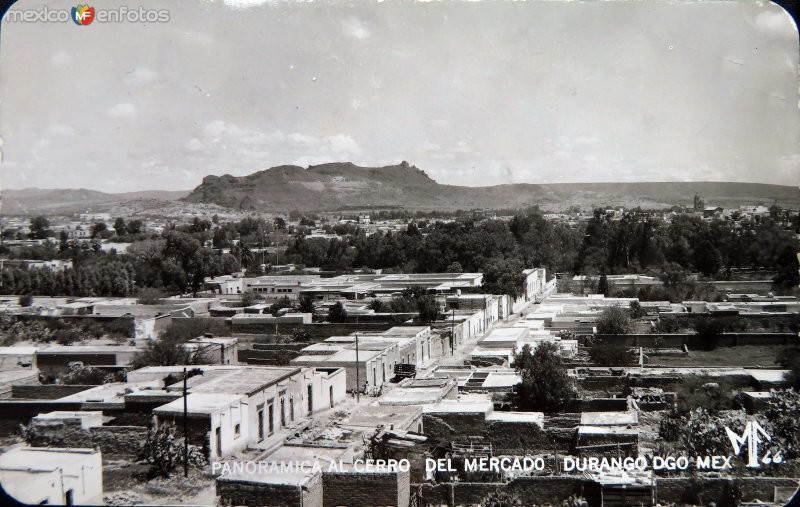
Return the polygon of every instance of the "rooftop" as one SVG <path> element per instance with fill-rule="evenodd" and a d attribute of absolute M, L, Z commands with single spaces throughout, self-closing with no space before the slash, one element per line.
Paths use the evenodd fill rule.
<path fill-rule="evenodd" d="M 427 406 L 423 409 L 425 413 L 481 413 L 488 414 L 493 411 L 493 404 L 490 400 L 486 399 L 482 401 L 465 401 L 460 399 L 458 400 L 443 400 L 437 404 L 432 406 Z"/>
<path fill-rule="evenodd" d="M 0 469 L 27 469 L 33 471 L 50 471 L 72 465 L 77 467 L 86 464 L 83 462 L 99 457 L 100 451 L 94 449 L 70 448 L 16 447 L 0 455 Z"/>
<path fill-rule="evenodd" d="M 583 412 L 581 415 L 581 425 L 592 426 L 625 426 L 638 424 L 638 413 L 633 411 L 627 411 L 625 412 Z"/>
<path fill-rule="evenodd" d="M 188 413 L 195 415 L 207 415 L 219 412 L 238 404 L 247 398 L 243 395 L 231 394 L 203 393 L 189 393 L 186 400 Z M 153 413 L 177 413 L 182 414 L 184 410 L 184 399 L 181 397 L 155 409 Z"/>
<path fill-rule="evenodd" d="M 541 427 L 544 427 L 544 414 L 541 412 L 493 412 L 486 417 L 487 421 L 514 422 L 535 424 Z"/>
<path fill-rule="evenodd" d="M 206 381 L 197 380 L 198 384 L 190 389 L 192 393 L 227 393 L 248 395 L 258 391 L 268 386 L 279 382 L 301 372 L 300 368 L 292 367 L 244 367 L 207 377 Z M 196 379 L 202 376 L 196 376 L 191 379 Z"/>

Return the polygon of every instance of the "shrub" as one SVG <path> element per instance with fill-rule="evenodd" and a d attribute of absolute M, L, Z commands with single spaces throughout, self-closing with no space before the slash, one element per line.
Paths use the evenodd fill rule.
<path fill-rule="evenodd" d="M 627 334 L 631 331 L 632 325 L 628 312 L 618 306 L 612 306 L 603 310 L 597 321 L 596 326 L 599 334 L 609 334 L 614 335 Z"/>
<path fill-rule="evenodd" d="M 646 314 L 646 312 L 639 302 L 640 301 L 632 301 L 630 304 L 630 311 L 632 319 L 638 319 L 644 317 Z"/>
<path fill-rule="evenodd" d="M 702 340 L 703 345 L 706 350 L 712 350 L 716 349 L 720 336 L 726 328 L 726 323 L 723 319 L 715 318 L 702 318 L 697 320 L 693 323 L 693 327 L 698 335 Z"/>
<path fill-rule="evenodd" d="M 156 305 L 161 303 L 164 297 L 164 293 L 160 290 L 155 288 L 148 288 L 150 287 L 140 289 L 137 294 L 137 300 L 139 304 L 146 305 Z"/>
<path fill-rule="evenodd" d="M 165 478 L 170 476 L 175 469 L 184 462 L 184 439 L 177 436 L 175 422 L 168 421 L 158 424 L 154 422 L 149 426 L 146 440 L 139 457 L 151 464 L 151 477 L 160 476 Z M 188 455 L 188 462 L 191 467 L 203 468 L 206 464 L 206 458 L 201 448 L 189 444 Z"/>
<path fill-rule="evenodd" d="M 339 301 L 329 308 L 327 317 L 327 321 L 334 323 L 341 323 L 347 321 L 347 312 L 343 304 Z"/>
<path fill-rule="evenodd" d="M 673 333 L 679 333 L 682 329 L 681 323 L 677 317 L 673 315 L 661 315 L 656 323 L 655 328 L 655 332 L 668 334 Z"/>
<path fill-rule="evenodd" d="M 487 495 L 481 502 L 481 507 L 522 507 L 524 504 L 519 498 L 507 492 L 506 492 L 499 489 Z"/>
<path fill-rule="evenodd" d="M 592 346 L 589 353 L 591 361 L 598 366 L 629 366 L 635 363 L 634 356 L 626 346 L 616 343 L 604 343 L 600 342 Z"/>

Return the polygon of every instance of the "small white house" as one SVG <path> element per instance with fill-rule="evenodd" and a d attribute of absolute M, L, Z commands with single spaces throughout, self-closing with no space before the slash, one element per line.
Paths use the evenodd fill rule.
<path fill-rule="evenodd" d="M 0 455 L 0 482 L 7 493 L 19 501 L 29 505 L 103 505 L 102 460 L 100 451 L 90 449 L 34 448 L 19 447 Z"/>

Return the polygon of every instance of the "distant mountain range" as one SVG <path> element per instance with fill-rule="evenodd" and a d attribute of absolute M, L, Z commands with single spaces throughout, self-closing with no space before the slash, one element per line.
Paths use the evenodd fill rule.
<path fill-rule="evenodd" d="M 113 207 L 122 203 L 146 199 L 150 200 L 154 199 L 168 201 L 179 199 L 186 196 L 188 192 L 184 191 L 144 191 L 120 193 L 106 193 L 98 191 L 85 189 L 51 189 L 28 188 L 24 189 L 7 189 L 2 191 L 2 214 L 8 215 L 59 214 L 67 214 L 85 212 L 101 212 L 108 211 Z"/>
<path fill-rule="evenodd" d="M 275 167 L 245 176 L 208 176 L 184 200 L 195 203 L 211 203 L 242 210 L 277 211 L 327 211 L 347 209 L 394 207 L 413 209 L 489 209 L 514 208 L 537 204 L 544 208 L 562 209 L 575 204 L 589 210 L 592 206 L 618 206 L 652 208 L 667 208 L 673 205 L 691 205 L 695 193 L 703 197 L 708 205 L 732 206 L 778 202 L 784 207 L 800 207 L 800 188 L 763 184 L 724 182 L 585 183 L 531 184 L 508 184 L 480 187 L 471 187 L 439 184 L 418 168 L 404 162 L 398 165 L 382 167 L 360 167 L 350 163 L 331 163 L 306 168 L 288 165 Z"/>
<path fill-rule="evenodd" d="M 656 209 L 679 205 L 691 205 L 695 194 L 702 196 L 707 205 L 731 206 L 779 203 L 783 207 L 800 208 L 800 191 L 797 187 L 750 183 L 718 182 L 579 183 L 535 184 L 508 184 L 480 187 L 471 187 L 439 184 L 419 168 L 404 162 L 397 165 L 381 167 L 362 167 L 349 163 L 331 163 L 306 168 L 288 165 L 274 167 L 245 176 L 208 176 L 192 191 L 146 191 L 122 193 L 107 193 L 84 189 L 40 189 L 4 190 L 2 196 L 2 214 L 7 215 L 62 214 L 87 212 L 147 210 L 155 214 L 160 206 L 198 209 L 196 205 L 216 205 L 240 212 L 253 211 L 286 212 L 293 210 L 308 211 L 330 211 L 387 208 L 439 210 L 517 208 L 536 204 L 546 209 L 562 210 L 575 204 L 585 210 L 598 206 L 620 206 Z"/>

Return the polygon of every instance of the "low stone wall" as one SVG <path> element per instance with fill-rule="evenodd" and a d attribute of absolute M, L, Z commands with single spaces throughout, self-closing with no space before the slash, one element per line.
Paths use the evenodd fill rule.
<path fill-rule="evenodd" d="M 139 453 L 147 438 L 147 428 L 139 426 L 104 426 L 82 429 L 79 421 L 64 420 L 44 420 L 33 423 L 33 438 L 30 443 L 34 447 L 70 447 L 99 449 L 103 454 L 124 454 L 135 455 Z"/>
<path fill-rule="evenodd" d="M 419 492 L 429 506 L 445 506 L 452 507 L 470 505 L 480 505 L 486 496 L 499 490 L 515 495 L 524 501 L 526 505 L 558 505 L 570 496 L 581 493 L 582 479 L 577 477 L 563 476 L 550 476 L 546 477 L 520 477 L 508 483 L 486 483 L 466 482 L 431 484 L 413 484 L 411 490 L 415 493 Z"/>
<path fill-rule="evenodd" d="M 735 488 L 740 490 L 742 494 L 742 500 L 747 502 L 758 500 L 772 503 L 776 487 L 789 489 L 796 488 L 800 485 L 800 479 L 773 477 L 745 477 L 737 479 L 721 478 L 704 478 L 676 477 L 674 478 L 658 478 L 656 482 L 656 501 L 661 503 L 700 502 L 703 506 L 715 501 L 718 504 L 725 504 L 726 496 Z"/>
<path fill-rule="evenodd" d="M 589 399 L 582 399 L 572 400 L 567 404 L 567 412 L 602 412 L 627 411 L 628 405 L 626 398 L 593 398 Z"/>
<path fill-rule="evenodd" d="M 39 384 L 31 384 L 29 385 L 15 385 L 11 387 L 12 399 L 33 399 L 53 400 L 68 396 L 95 387 L 94 385 L 74 385 L 52 384 L 43 385 Z"/>
<path fill-rule="evenodd" d="M 423 414 L 423 426 L 425 435 L 435 439 L 443 439 L 447 441 L 453 441 L 466 436 L 476 436 L 483 437 L 484 441 L 491 444 L 494 454 L 518 454 L 521 449 L 531 452 L 565 452 L 573 446 L 575 439 L 575 427 L 563 428 L 555 427 L 542 429 L 537 424 L 511 421 L 498 421 L 486 420 L 483 414 L 460 413 L 450 414 Z"/>
<path fill-rule="evenodd" d="M 742 332 L 738 333 L 724 333 L 715 339 L 713 344 L 706 339 L 694 333 L 654 334 L 598 335 L 592 337 L 593 344 L 604 343 L 618 345 L 624 345 L 629 347 L 662 348 L 670 349 L 675 348 L 681 348 L 685 345 L 690 349 L 704 349 L 712 346 L 719 347 L 731 347 L 749 345 L 776 346 L 785 346 L 793 344 L 800 344 L 796 335 L 790 332 L 774 333 Z"/>
<path fill-rule="evenodd" d="M 240 364 L 265 365 L 288 365 L 290 360 L 300 356 L 302 352 L 288 349 L 274 350 L 241 349 L 237 351 L 237 359 Z"/>
<path fill-rule="evenodd" d="M 596 488 L 596 484 L 588 483 L 578 476 L 547 476 L 543 477 L 520 477 L 508 483 L 490 483 L 468 482 L 430 484 L 411 484 L 412 495 L 421 496 L 429 506 L 444 506 L 453 507 L 467 505 L 480 505 L 483 499 L 494 491 L 501 490 L 516 496 L 524 501 L 526 505 L 557 505 L 572 495 L 584 495 L 586 490 Z M 698 503 L 703 506 L 715 501 L 719 505 L 728 505 L 726 498 L 735 487 L 742 492 L 742 501 L 749 502 L 757 500 L 772 503 L 776 487 L 786 491 L 797 488 L 800 483 L 800 479 L 773 477 L 747 477 L 738 479 L 674 477 L 676 478 L 657 478 L 654 490 L 656 503 Z"/>
<path fill-rule="evenodd" d="M 294 484 L 266 484 L 253 481 L 245 481 L 230 477 L 221 477 L 216 480 L 216 492 L 220 499 L 220 505 L 238 505 L 252 507 L 259 507 L 267 504 L 274 507 L 323 507 L 323 485 L 321 476 L 317 474 L 306 484 L 302 488 Z"/>
<path fill-rule="evenodd" d="M 140 426 L 103 426 L 90 429 L 93 446 L 105 454 L 127 454 L 134 455 L 139 454 L 147 438 L 147 428 Z"/>
<path fill-rule="evenodd" d="M 314 323 L 310 324 L 292 323 L 278 323 L 277 328 L 278 334 L 291 335 L 296 328 L 308 333 L 311 342 L 318 342 L 330 337 L 348 335 L 356 331 L 373 332 L 379 332 L 387 330 L 400 324 L 395 322 L 367 323 Z M 247 322 L 245 318 L 240 321 L 232 323 L 231 331 L 235 334 L 244 333 L 274 335 L 276 331 L 275 323 L 255 322 Z"/>
<path fill-rule="evenodd" d="M 577 384 L 581 389 L 591 391 L 622 391 L 627 385 L 627 378 L 620 376 L 605 375 L 607 376 L 600 376 L 582 377 L 577 380 Z"/>

